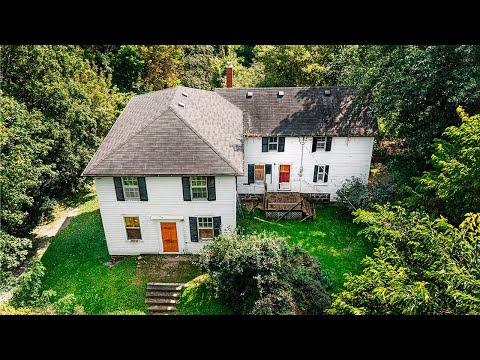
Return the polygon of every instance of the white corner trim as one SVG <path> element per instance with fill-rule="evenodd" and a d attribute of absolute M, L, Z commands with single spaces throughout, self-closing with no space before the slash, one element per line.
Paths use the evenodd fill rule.
<path fill-rule="evenodd" d="M 184 220 L 184 216 L 166 216 L 156 215 L 152 215 L 151 218 L 151 220 Z"/>

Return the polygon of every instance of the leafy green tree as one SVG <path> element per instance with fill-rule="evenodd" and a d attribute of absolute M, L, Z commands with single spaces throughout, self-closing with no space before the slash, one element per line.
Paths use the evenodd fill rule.
<path fill-rule="evenodd" d="M 215 61 L 214 47 L 210 45 L 185 45 L 183 48 L 183 72 L 181 78 L 182 85 L 189 87 L 197 88 L 207 90 L 213 90 L 212 77 L 213 77 L 212 68 Z"/>
<path fill-rule="evenodd" d="M 369 225 L 362 231 L 376 246 L 372 257 L 366 257 L 363 261 L 365 268 L 360 276 L 347 274 L 343 292 L 333 295 L 334 300 L 328 313 L 335 314 L 399 315 L 404 314 L 480 314 L 480 273 L 478 265 L 480 260 L 480 213 L 468 215 L 457 229 L 449 224 L 445 218 L 437 218 L 418 212 L 409 212 L 400 206 L 376 205 L 376 211 L 357 210 L 355 222 L 363 223 Z"/>
<path fill-rule="evenodd" d="M 55 201 L 79 189 L 85 181 L 80 175 L 95 151 L 132 94 L 118 93 L 111 85 L 111 78 L 84 59 L 84 50 L 77 46 L 2 46 L 0 49 L 3 75 L 1 86 L 3 92 L 1 100 L 3 105 L 0 109 L 2 136 L 2 178 L 3 186 L 2 227 L 12 235 L 25 236 L 52 207 Z"/>
<path fill-rule="evenodd" d="M 285 240 L 268 237 L 263 234 L 240 235 L 235 232 L 221 235 L 214 241 L 205 245 L 201 253 L 200 262 L 211 278 L 220 296 L 238 313 L 247 314 L 322 314 L 330 302 L 331 281 L 324 273 L 317 259 L 303 250 L 298 246 L 292 249 Z"/>
<path fill-rule="evenodd" d="M 178 45 L 152 45 L 150 46 L 142 46 L 141 51 L 144 63 L 144 69 L 141 75 L 141 91 L 144 92 L 159 90 L 169 87 L 180 85 L 180 74 L 182 62 L 182 47 Z"/>
<path fill-rule="evenodd" d="M 458 125 L 455 114 L 456 107 L 462 105 L 469 111 L 477 113 L 480 97 L 478 89 L 480 85 L 480 46 L 461 45 L 423 46 L 425 45 L 393 46 L 377 45 L 373 46 L 344 46 L 333 60 L 332 67 L 340 85 L 356 86 L 362 94 L 372 93 L 372 108 L 379 119 L 380 127 L 385 135 L 404 140 L 404 147 L 409 153 L 411 161 L 418 165 L 418 170 L 422 171 L 426 162 L 430 155 L 430 146 L 435 138 L 439 138 L 447 126 Z"/>
<path fill-rule="evenodd" d="M 327 76 L 329 65 L 333 59 L 337 50 L 338 46 L 328 45 L 257 45 L 253 50 L 256 62 L 261 62 L 264 68 L 265 77 L 260 86 L 313 86 L 336 85 L 329 83 Z"/>
<path fill-rule="evenodd" d="M 112 69 L 112 83 L 117 86 L 122 91 L 132 91 L 137 92 L 140 85 L 141 80 L 140 78 L 145 68 L 145 63 L 140 45 L 122 45 L 112 57 L 111 63 Z"/>
<path fill-rule="evenodd" d="M 443 139 L 437 139 L 433 147 L 434 152 L 430 160 L 433 170 L 425 172 L 420 178 L 416 178 L 417 185 L 413 196 L 405 201 L 411 206 L 421 206 L 428 212 L 445 215 L 455 223 L 460 223 L 466 212 L 480 212 L 480 115 L 468 116 L 460 106 L 457 110 L 462 122 L 459 126 L 452 126 L 446 129 L 443 134 Z"/>

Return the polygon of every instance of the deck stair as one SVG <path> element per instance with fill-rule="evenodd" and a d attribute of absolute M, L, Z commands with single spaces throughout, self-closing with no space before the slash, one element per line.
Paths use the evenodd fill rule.
<path fill-rule="evenodd" d="M 177 312 L 177 308 L 176 306 L 181 295 L 181 291 L 186 284 L 178 283 L 166 283 L 148 282 L 146 290 L 146 298 L 145 302 L 147 305 L 148 310 L 154 314 L 162 315 L 171 314 Z"/>

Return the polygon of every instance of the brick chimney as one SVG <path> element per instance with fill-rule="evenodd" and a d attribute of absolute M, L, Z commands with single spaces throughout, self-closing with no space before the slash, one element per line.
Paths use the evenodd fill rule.
<path fill-rule="evenodd" d="M 226 68 L 226 87 L 228 88 L 232 88 L 233 84 L 233 67 L 230 62 L 228 62 Z"/>

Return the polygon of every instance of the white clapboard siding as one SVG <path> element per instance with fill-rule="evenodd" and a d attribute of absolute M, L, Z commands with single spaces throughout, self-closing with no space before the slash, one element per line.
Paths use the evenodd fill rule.
<path fill-rule="evenodd" d="M 190 242 L 189 216 L 206 217 L 221 216 L 222 231 L 226 231 L 228 227 L 235 228 L 236 224 L 236 191 L 235 176 L 219 176 L 215 177 L 216 187 L 216 201 L 183 201 L 183 194 L 181 177 L 146 177 L 146 184 L 148 196 L 148 201 L 117 201 L 113 177 L 95 177 L 96 190 L 98 194 L 101 215 L 109 253 L 113 255 L 131 255 L 163 253 L 163 246 L 161 236 L 160 221 L 177 222 L 177 232 L 179 249 L 179 253 L 196 253 L 203 247 L 203 242 Z M 123 216 L 140 216 L 142 240 L 137 242 L 127 241 Z M 152 220 L 152 216 L 165 218 Z M 174 219 L 182 216 L 183 220 Z M 172 216 L 174 220 L 167 220 Z"/>
<path fill-rule="evenodd" d="M 331 152 L 320 149 L 312 153 L 312 137 L 306 137 L 303 152 L 303 175 L 299 175 L 301 161 L 302 147 L 301 143 L 302 137 L 285 137 L 285 152 L 274 151 L 262 152 L 262 139 L 258 137 L 245 138 L 244 151 L 244 176 L 237 176 L 237 189 L 239 194 L 262 194 L 264 190 L 264 183 L 248 184 L 248 164 L 272 164 L 272 179 L 267 176 L 268 191 L 278 191 L 279 165 L 291 165 L 291 191 L 306 193 L 330 193 L 330 199 L 335 202 L 336 192 L 342 185 L 344 181 L 352 176 L 359 177 L 366 183 L 368 180 L 374 137 L 332 137 Z M 329 165 L 328 183 L 313 182 L 314 166 L 322 164 Z"/>

